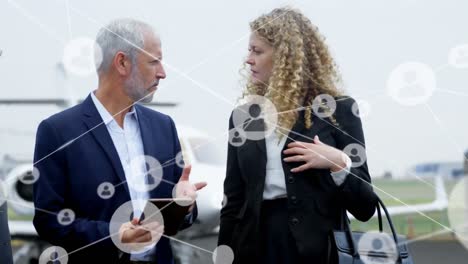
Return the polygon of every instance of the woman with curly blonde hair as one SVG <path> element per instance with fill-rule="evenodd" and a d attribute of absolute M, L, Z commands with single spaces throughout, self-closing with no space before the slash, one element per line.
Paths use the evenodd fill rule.
<path fill-rule="evenodd" d="M 259 17 L 250 23 L 251 33 L 249 44 L 249 52 L 246 62 L 250 68 L 250 74 L 243 98 L 260 97 L 273 105 L 277 112 L 274 125 L 274 133 L 264 133 L 263 139 L 248 137 L 250 131 L 245 124 L 236 123 L 236 111 L 240 109 L 256 118 L 265 117 L 255 124 L 264 131 L 273 125 L 267 121 L 271 112 L 259 114 L 263 105 L 257 102 L 245 109 L 239 108 L 234 110 L 229 123 L 230 132 L 235 130 L 229 144 L 226 177 L 224 184 L 226 202 L 222 208 L 218 244 L 229 246 L 234 252 L 234 263 L 266 263 L 270 264 L 301 263 L 334 263 L 337 258 L 329 236 L 331 231 L 340 227 L 343 208 L 353 214 L 358 220 L 367 221 L 374 214 L 377 201 L 370 184 L 370 178 L 365 158 L 364 137 L 355 102 L 351 97 L 344 96 L 336 87 L 341 82 L 338 70 L 323 38 L 316 27 L 299 11 L 289 8 L 279 8 Z M 234 140 L 244 134 L 245 140 Z"/>

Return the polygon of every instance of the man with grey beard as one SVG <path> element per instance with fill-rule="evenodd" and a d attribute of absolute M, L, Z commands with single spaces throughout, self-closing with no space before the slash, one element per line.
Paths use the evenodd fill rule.
<path fill-rule="evenodd" d="M 196 192 L 207 185 L 203 182 L 194 184 L 189 183 L 190 166 L 183 168 L 176 164 L 175 157 L 182 151 L 173 120 L 168 116 L 137 104 L 151 101 L 161 79 L 167 77 L 162 62 L 161 41 L 148 24 L 132 19 L 117 19 L 99 31 L 96 41 L 102 52 L 102 61 L 98 61 L 98 87 L 80 104 L 48 118 L 41 122 L 37 131 L 34 161 L 41 175 L 34 185 L 34 201 L 36 210 L 33 222 L 41 238 L 66 250 L 70 263 L 144 263 L 173 264 L 173 257 L 168 237 L 161 237 L 164 229 L 162 222 L 148 221 L 151 216 L 146 215 L 146 201 L 150 198 L 172 198 L 174 185 L 180 186 L 177 192 L 191 198 L 190 209 L 179 229 L 188 228 L 197 217 Z M 123 218 L 126 222 L 120 225 L 116 233 L 112 232 L 114 214 L 121 214 L 120 206 L 124 206 L 130 201 L 129 210 L 125 209 Z M 162 166 L 152 168 L 153 160 L 157 160 Z M 160 169 L 161 174 L 153 178 L 152 171 Z M 133 249 L 128 252 L 127 244 Z M 108 187 L 101 190 L 102 184 Z M 67 215 L 62 213 L 65 208 Z"/>

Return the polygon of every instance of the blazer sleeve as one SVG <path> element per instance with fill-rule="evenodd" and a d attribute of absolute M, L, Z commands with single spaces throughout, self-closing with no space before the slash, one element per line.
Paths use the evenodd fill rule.
<path fill-rule="evenodd" d="M 233 234 L 234 228 L 238 220 L 237 217 L 241 208 L 245 202 L 245 184 L 241 176 L 241 172 L 239 167 L 237 151 L 237 148 L 228 143 L 226 176 L 224 183 L 224 193 L 226 202 L 221 210 L 220 219 L 220 228 L 219 232 L 218 245 L 227 245 L 232 247 L 231 243 Z M 234 128 L 232 117 L 232 114 L 229 121 L 229 130 Z"/>
<path fill-rule="evenodd" d="M 67 178 L 67 163 L 64 151 L 59 149 L 62 144 L 58 134 L 53 126 L 46 119 L 40 123 L 37 131 L 34 155 L 34 163 L 40 174 L 38 179 L 33 186 L 33 197 L 35 208 L 35 212 L 33 223 L 40 237 L 52 244 L 62 246 L 67 250 L 73 250 L 85 246 L 109 236 L 109 223 L 102 221 L 95 221 L 83 218 L 77 216 L 71 224 L 67 225 L 62 225 L 58 222 L 57 215 L 61 210 L 70 207 L 66 200 Z M 94 245 L 108 251 L 117 249 L 109 238 Z"/>
<path fill-rule="evenodd" d="M 361 166 L 356 167 L 352 167 L 343 184 L 338 187 L 340 190 L 340 200 L 344 207 L 360 221 L 366 221 L 370 219 L 375 212 L 377 201 L 377 197 L 373 190 L 366 160 Z M 356 101 L 350 97 L 339 97 L 337 100 L 336 119 L 339 125 L 335 132 L 335 139 L 337 148 L 342 150 L 350 144 L 359 144 L 365 149 L 365 142 L 364 135 L 360 118 L 352 112 L 352 108 Z"/>
<path fill-rule="evenodd" d="M 13 264 L 13 259 L 11 247 L 11 240 L 9 231 L 8 220 L 8 210 L 6 201 L 4 201 L 3 205 L 0 205 L 0 259 L 1 260 L 3 264 Z M 0 199 L 4 198 L 0 196 Z M 0 204 L 3 202 L 0 200 Z"/>
<path fill-rule="evenodd" d="M 197 218 L 198 214 L 198 210 L 196 202 L 195 201 L 195 205 L 191 213 L 190 213 L 186 215 L 182 224 L 178 230 L 182 230 L 187 228 L 191 226 Z M 181 152 L 181 146 L 178 135 L 176 127 L 174 122 L 173 119 L 168 116 L 174 140 L 174 154 L 176 155 Z M 176 179 L 176 183 L 177 183 L 181 176 L 183 171 L 183 168 L 174 162 L 173 167 L 174 165 L 174 172 L 173 179 Z M 183 159 L 180 163 L 184 164 Z M 177 156 L 174 156 L 174 161 L 176 157 Z"/>

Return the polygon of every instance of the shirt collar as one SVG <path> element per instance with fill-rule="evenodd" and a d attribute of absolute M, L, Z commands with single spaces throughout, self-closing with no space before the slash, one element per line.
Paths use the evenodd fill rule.
<path fill-rule="evenodd" d="M 92 100 L 98 111 L 105 125 L 107 125 L 113 121 L 115 121 L 113 117 L 107 110 L 104 106 L 95 95 L 95 91 L 93 91 L 92 93 L 91 91 L 91 96 Z M 131 108 L 127 115 L 133 115 L 138 122 L 138 117 L 137 112 L 134 106 L 131 106 Z"/>

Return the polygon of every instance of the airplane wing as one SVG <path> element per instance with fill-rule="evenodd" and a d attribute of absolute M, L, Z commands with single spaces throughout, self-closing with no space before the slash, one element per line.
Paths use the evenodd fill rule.
<path fill-rule="evenodd" d="M 10 220 L 9 223 L 9 228 L 12 239 L 25 239 L 38 238 L 38 235 L 33 225 L 32 221 L 31 221 Z"/>
<path fill-rule="evenodd" d="M 43 99 L 0 99 L 0 105 L 56 105 L 60 107 L 66 107 L 68 104 L 70 102 L 64 99 L 51 99 L 45 98 Z M 143 104 L 149 106 L 164 107 L 174 107 L 178 105 L 177 103 L 171 102 L 150 102 L 149 103 L 145 103 Z M 80 103 L 84 100 L 79 100 L 79 104 Z"/>
<path fill-rule="evenodd" d="M 56 105 L 61 106 L 66 104 L 66 100 L 62 99 L 0 99 L 0 105 Z"/>
<path fill-rule="evenodd" d="M 63 99 L 49 99 L 43 98 L 45 99 L 0 99 L 0 105 L 55 105 L 59 107 L 66 107 L 73 106 L 67 100 Z M 142 103 L 143 105 L 159 107 L 175 107 L 179 104 L 171 102 L 170 102 L 151 102 L 147 103 Z M 79 103 L 83 102 L 83 100 L 78 100 Z"/>
<path fill-rule="evenodd" d="M 178 105 L 177 103 L 169 102 L 150 102 L 148 103 L 143 103 L 143 105 L 153 106 L 162 107 L 174 107 Z"/>

